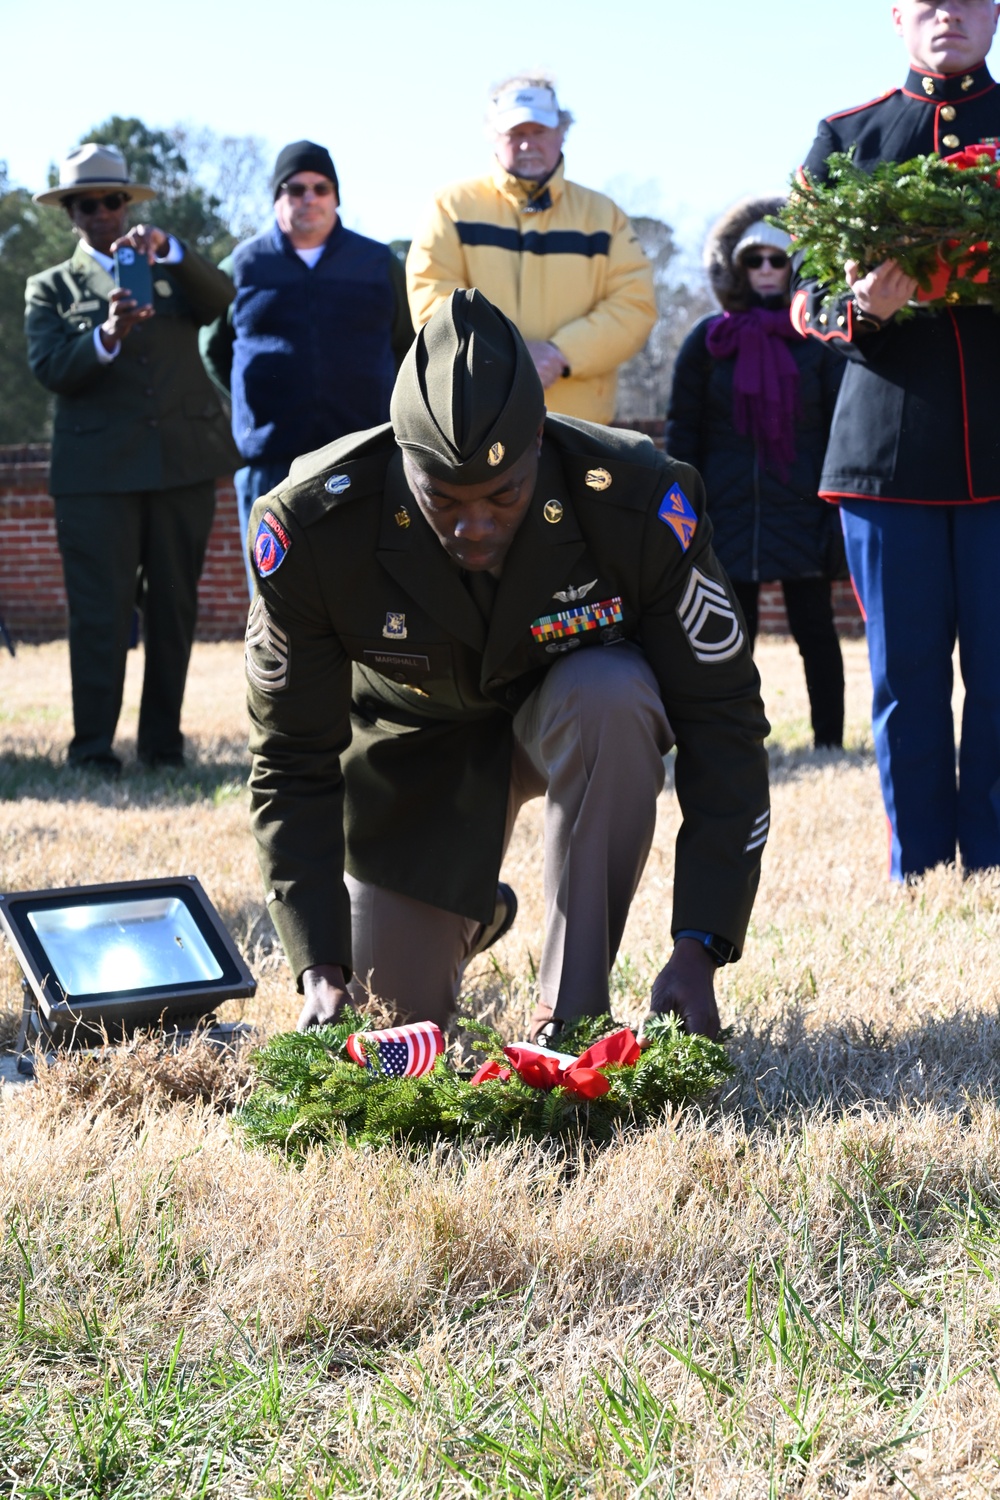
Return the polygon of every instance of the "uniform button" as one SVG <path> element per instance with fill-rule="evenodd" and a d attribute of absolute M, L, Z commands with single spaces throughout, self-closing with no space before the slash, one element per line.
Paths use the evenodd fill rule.
<path fill-rule="evenodd" d="M 842 327 L 845 325 L 846 319 L 842 314 L 837 317 L 837 322 L 838 326 Z"/>
<path fill-rule="evenodd" d="M 946 105 L 941 110 L 941 116 L 943 120 L 950 123 L 956 118 L 957 111 L 953 105 Z"/>
<path fill-rule="evenodd" d="M 942 139 L 942 144 L 950 149 L 954 149 L 959 147 L 960 143 L 959 137 L 953 134 L 947 134 Z"/>
<path fill-rule="evenodd" d="M 828 321 L 828 316 L 825 312 L 820 314 L 820 320 L 821 324 L 826 325 Z"/>

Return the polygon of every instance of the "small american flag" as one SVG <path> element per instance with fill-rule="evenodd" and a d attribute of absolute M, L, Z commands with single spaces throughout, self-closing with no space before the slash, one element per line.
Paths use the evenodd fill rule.
<path fill-rule="evenodd" d="M 437 1058 L 444 1050 L 444 1040 L 440 1028 L 433 1022 L 421 1022 L 399 1027 L 351 1034 L 347 1039 L 346 1050 L 352 1060 L 362 1066 L 370 1066 L 366 1048 L 373 1052 L 383 1073 L 390 1078 L 417 1077 L 431 1071 Z"/>

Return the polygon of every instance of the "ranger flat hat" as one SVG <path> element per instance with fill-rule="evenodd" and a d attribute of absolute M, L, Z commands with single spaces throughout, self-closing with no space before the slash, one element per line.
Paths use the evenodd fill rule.
<path fill-rule="evenodd" d="M 60 166 L 60 182 L 55 188 L 33 195 L 33 202 L 48 205 L 59 205 L 67 196 L 100 193 L 118 190 L 125 193 L 132 202 L 144 201 L 157 196 L 154 188 L 131 181 L 124 158 L 116 146 L 94 143 L 85 143 L 69 154 Z"/>
<path fill-rule="evenodd" d="M 471 485 L 485 482 L 504 472 L 525 453 L 546 416 L 542 383 L 516 326 L 478 290 L 455 290 L 421 329 L 403 361 L 391 396 L 390 417 L 397 443 L 425 473 L 450 483 Z"/>

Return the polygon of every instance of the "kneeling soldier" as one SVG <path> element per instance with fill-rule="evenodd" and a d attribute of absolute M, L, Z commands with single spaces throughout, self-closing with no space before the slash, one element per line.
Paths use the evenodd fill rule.
<path fill-rule="evenodd" d="M 497 876 L 517 812 L 527 798 L 545 797 L 545 935 L 533 1032 L 551 1039 L 567 1019 L 609 1010 L 609 974 L 653 836 L 665 752 L 677 745 L 676 784 L 684 819 L 677 842 L 671 957 L 652 987 L 652 1010 L 678 1012 L 690 1031 L 717 1034 L 714 968 L 740 956 L 769 823 L 764 711 L 737 604 L 712 551 L 697 472 L 660 455 L 646 438 L 545 414 L 541 383 L 518 331 L 478 291 L 457 291 L 424 326 L 399 371 L 388 425 L 345 438 L 296 462 L 286 483 L 254 507 L 250 533 L 257 590 L 247 631 L 253 824 L 272 917 L 305 998 L 299 1027 L 331 1019 L 362 981 L 406 1017 L 447 1023 L 467 962 L 509 927 L 516 904 Z"/>

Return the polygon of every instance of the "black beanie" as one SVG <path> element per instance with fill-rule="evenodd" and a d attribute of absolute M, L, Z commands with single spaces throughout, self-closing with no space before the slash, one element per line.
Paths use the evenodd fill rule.
<path fill-rule="evenodd" d="M 276 199 L 282 184 L 298 172 L 309 171 L 325 176 L 332 181 L 339 200 L 339 184 L 332 158 L 326 148 L 308 140 L 301 140 L 285 146 L 278 155 L 271 181 L 272 199 Z"/>

